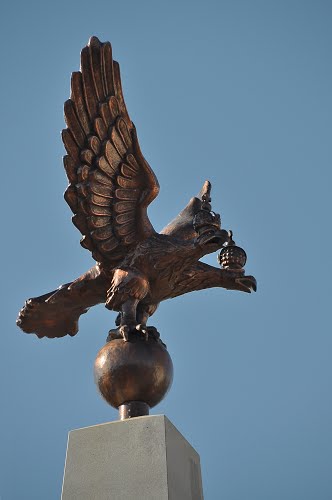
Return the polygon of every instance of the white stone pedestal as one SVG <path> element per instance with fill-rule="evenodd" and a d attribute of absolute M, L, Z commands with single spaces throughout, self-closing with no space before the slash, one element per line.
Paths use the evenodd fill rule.
<path fill-rule="evenodd" d="M 62 500 L 203 500 L 199 455 L 164 415 L 140 417 L 98 425 L 69 432 L 69 434 L 62 495 Z"/>

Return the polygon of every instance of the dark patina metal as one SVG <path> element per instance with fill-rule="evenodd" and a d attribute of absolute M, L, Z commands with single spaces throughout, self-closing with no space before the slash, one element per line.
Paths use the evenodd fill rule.
<path fill-rule="evenodd" d="M 213 287 L 250 292 L 256 289 L 256 279 L 251 276 L 245 276 L 243 268 L 228 263 L 235 250 L 227 249 L 220 261 L 227 266 L 221 270 L 200 262 L 200 258 L 221 248 L 230 241 L 230 233 L 220 228 L 220 216 L 211 211 L 211 184 L 206 180 L 198 197 L 193 197 L 183 211 L 159 234 L 154 230 L 147 215 L 147 207 L 159 192 L 159 185 L 154 173 L 141 153 L 134 125 L 129 117 L 122 94 L 119 66 L 112 58 L 110 42 L 102 43 L 93 36 L 81 53 L 81 70 L 72 74 L 70 99 L 65 103 L 65 116 L 68 129 L 63 130 L 63 140 L 68 154 L 64 157 L 64 165 L 70 183 L 65 194 L 65 199 L 74 213 L 73 222 L 83 235 L 81 245 L 92 252 L 97 264 L 78 279 L 42 296 L 28 300 L 20 312 L 17 323 L 26 333 L 34 333 L 39 337 L 58 337 L 77 334 L 79 317 L 97 303 L 104 302 L 107 308 L 120 312 L 118 321 L 120 333 L 125 340 L 134 328 L 146 330 L 146 321 L 155 311 L 161 301 L 196 290 Z"/>
<path fill-rule="evenodd" d="M 123 342 L 122 338 L 109 341 L 99 352 L 96 358 L 94 371 L 96 384 L 103 398 L 112 406 L 119 409 L 121 418 L 125 415 L 135 416 L 148 413 L 139 413 L 147 408 L 136 402 L 145 403 L 150 409 L 161 401 L 170 388 L 173 377 L 173 366 L 171 358 L 164 344 L 151 335 L 146 339 L 138 330 L 135 334 L 131 332 L 127 342 Z"/>
<path fill-rule="evenodd" d="M 146 403 L 139 401 L 131 401 L 131 402 L 123 404 L 119 407 L 119 416 L 120 420 L 123 420 L 140 416 L 144 416 L 149 415 L 149 407 Z"/>
<path fill-rule="evenodd" d="M 119 64 L 113 60 L 110 42 L 102 43 L 93 36 L 81 54 L 81 70 L 72 74 L 70 99 L 66 101 L 64 108 L 67 127 L 62 136 L 67 153 L 63 161 L 69 184 L 64 196 L 73 213 L 73 223 L 83 235 L 81 245 L 92 253 L 97 264 L 78 278 L 44 295 L 27 300 L 19 315 L 17 323 L 23 331 L 42 337 L 54 338 L 77 334 L 79 316 L 98 303 L 104 303 L 108 309 L 118 312 L 116 336 L 128 342 L 128 349 L 133 345 L 140 345 L 142 357 L 137 357 L 150 375 L 145 376 L 142 369 L 140 377 L 136 377 L 121 365 L 126 347 L 117 338 L 104 347 L 106 359 L 113 359 L 114 366 L 102 370 L 100 359 L 97 364 L 98 385 L 104 397 L 117 407 L 126 402 L 110 382 L 116 370 L 121 371 L 121 380 L 127 380 L 126 387 L 152 386 L 150 376 L 155 369 L 151 364 L 151 355 L 143 350 L 148 347 L 153 350 L 147 320 L 156 310 L 160 302 L 193 291 L 213 287 L 220 287 L 249 293 L 257 288 L 254 276 L 245 276 L 243 259 L 234 246 L 222 251 L 220 258 L 222 270 L 199 261 L 203 256 L 219 250 L 231 242 L 231 233 L 221 228 L 220 216 L 211 211 L 211 183 L 206 181 L 198 195 L 192 198 L 178 216 L 159 233 L 155 231 L 147 215 L 147 206 L 158 196 L 159 186 L 156 176 L 141 152 L 135 127 L 128 114 L 122 92 Z M 143 401 L 152 407 L 166 389 L 167 383 L 162 383 Z M 129 341 L 133 331 L 147 339 L 146 346 Z M 141 401 L 137 394 L 129 396 L 135 401 Z M 162 344 L 155 342 L 155 346 L 163 353 Z M 169 381 L 170 373 L 162 375 Z M 153 375 L 154 382 L 158 377 Z"/>
<path fill-rule="evenodd" d="M 232 237 L 233 235 L 232 231 L 229 231 L 230 237 L 229 241 L 228 241 L 220 252 L 218 258 L 219 263 L 224 269 L 228 269 L 241 270 L 245 265 L 247 260 L 247 256 L 245 251 L 241 247 L 237 246 L 235 242 Z"/>

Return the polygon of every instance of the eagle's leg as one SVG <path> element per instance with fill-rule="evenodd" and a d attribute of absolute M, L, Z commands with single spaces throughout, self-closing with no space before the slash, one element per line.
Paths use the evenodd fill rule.
<path fill-rule="evenodd" d="M 115 270 L 112 279 L 111 286 L 107 292 L 107 299 L 105 304 L 108 309 L 121 311 L 120 316 L 116 320 L 120 319 L 119 332 L 125 341 L 128 341 L 130 332 L 136 331 L 137 321 L 137 311 L 139 302 L 146 296 L 149 290 L 149 284 L 147 278 L 140 272 L 133 268 L 122 267 Z"/>
<path fill-rule="evenodd" d="M 138 310 L 137 313 L 137 322 L 136 329 L 144 335 L 146 342 L 148 339 L 148 334 L 147 323 L 149 316 L 148 312 L 145 310 Z"/>
<path fill-rule="evenodd" d="M 136 329 L 140 331 L 144 336 L 147 341 L 150 334 L 157 340 L 161 337 L 157 329 L 153 326 L 147 326 L 147 322 L 150 316 L 154 313 L 158 306 L 158 304 L 149 304 L 151 305 L 143 304 L 145 305 L 139 304 L 137 311 L 137 324 Z"/>
<path fill-rule="evenodd" d="M 122 305 L 121 318 L 119 330 L 124 340 L 124 341 L 128 341 L 130 332 L 136 329 L 137 322 L 136 317 L 136 313 L 137 307 L 139 300 L 134 298 L 129 297 Z"/>

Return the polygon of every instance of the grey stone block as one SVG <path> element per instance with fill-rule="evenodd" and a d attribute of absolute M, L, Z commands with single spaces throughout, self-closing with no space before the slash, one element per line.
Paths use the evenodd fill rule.
<path fill-rule="evenodd" d="M 164 415 L 139 417 L 122 421 L 117 421 L 72 431 L 69 434 L 62 494 L 62 500 L 203 500 L 199 455 Z"/>

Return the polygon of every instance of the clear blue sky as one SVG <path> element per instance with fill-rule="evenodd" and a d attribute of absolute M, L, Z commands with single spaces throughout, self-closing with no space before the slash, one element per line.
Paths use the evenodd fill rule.
<path fill-rule="evenodd" d="M 155 228 L 160 229 L 196 194 L 206 177 L 213 182 L 213 209 L 222 214 L 224 226 L 233 229 L 236 239 L 248 252 L 247 271 L 257 277 L 259 288 L 255 296 L 217 289 L 191 294 L 162 304 L 153 319 L 169 349 L 175 366 L 175 379 L 170 394 L 152 413 L 165 413 L 201 455 L 205 500 L 332 500 L 331 308 L 331 92 L 332 4 L 327 1 L 143 1 L 60 1 L 52 2 L 7 2 L 1 9 L 1 75 L 2 251 L 1 431 L 0 500 L 54 500 L 60 496 L 68 430 L 117 419 L 116 412 L 100 399 L 93 384 L 92 363 L 116 317 L 100 305 L 81 319 L 79 335 L 52 341 L 22 334 L 15 326 L 16 313 L 27 297 L 40 295 L 74 278 L 92 265 L 90 254 L 79 246 L 79 232 L 71 225 L 70 212 L 62 197 L 66 184 L 61 158 L 63 150 L 59 132 L 63 127 L 63 103 L 69 96 L 70 73 L 79 68 L 79 52 L 92 34 L 112 42 L 115 59 L 121 63 L 124 92 L 128 110 L 137 127 L 142 149 L 160 181 L 161 193 L 149 212 Z M 207 260 L 216 264 L 215 255 Z"/>

